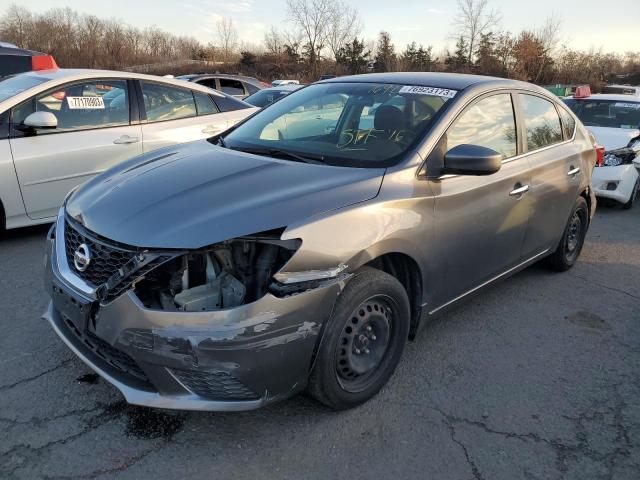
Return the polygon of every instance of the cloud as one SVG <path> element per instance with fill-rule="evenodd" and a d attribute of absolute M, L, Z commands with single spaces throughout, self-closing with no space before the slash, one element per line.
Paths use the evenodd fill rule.
<path fill-rule="evenodd" d="M 207 2 L 214 8 L 225 12 L 232 13 L 241 13 L 252 12 L 254 0 L 237 0 L 233 1 L 227 0 L 215 0 L 211 2 Z"/>

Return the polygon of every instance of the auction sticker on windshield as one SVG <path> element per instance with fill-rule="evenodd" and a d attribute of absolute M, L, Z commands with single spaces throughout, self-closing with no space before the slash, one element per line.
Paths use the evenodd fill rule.
<path fill-rule="evenodd" d="M 456 95 L 457 91 L 448 89 L 432 87 L 418 86 L 403 86 L 399 91 L 399 93 L 419 94 L 426 95 L 438 96 L 448 98 L 452 98 Z"/>
<path fill-rule="evenodd" d="M 66 97 L 68 102 L 69 109 L 105 109 L 104 101 L 102 97 Z"/>

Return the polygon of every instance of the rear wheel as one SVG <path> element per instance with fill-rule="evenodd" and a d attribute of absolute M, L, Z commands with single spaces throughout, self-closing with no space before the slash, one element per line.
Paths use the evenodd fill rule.
<path fill-rule="evenodd" d="M 589 212 L 587 203 L 583 197 L 578 197 L 572 210 L 562 238 L 556 250 L 552 255 L 548 257 L 548 262 L 552 268 L 558 271 L 565 271 L 571 268 L 575 263 L 579 256 L 583 246 L 587 231 L 589 219 Z"/>
<path fill-rule="evenodd" d="M 625 209 L 630 209 L 633 205 L 635 201 L 640 193 L 640 175 L 636 180 L 633 191 L 632 192 L 629 200 L 621 206 Z"/>
<path fill-rule="evenodd" d="M 373 397 L 388 380 L 396 368 L 408 337 L 410 320 L 410 308 L 407 294 L 401 283 L 390 274 L 365 266 L 351 279 L 338 299 L 333 314 L 326 327 L 324 335 L 309 382 L 308 391 L 318 401 L 336 410 L 354 407 Z"/>

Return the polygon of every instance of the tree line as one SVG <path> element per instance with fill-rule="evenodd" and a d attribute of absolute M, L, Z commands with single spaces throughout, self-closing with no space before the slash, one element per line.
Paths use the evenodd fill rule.
<path fill-rule="evenodd" d="M 69 8 L 55 8 L 39 14 L 17 5 L 10 6 L 0 18 L 0 39 L 28 49 L 51 53 L 61 67 L 120 69 L 142 66 L 159 65 L 151 73 L 187 73 L 194 70 L 193 62 L 181 68 L 179 61 L 202 61 L 207 70 L 254 75 L 264 80 L 288 77 L 315 82 L 320 76 L 392 71 L 441 71 L 483 74 L 524 80 L 540 84 L 571 83 L 588 83 L 597 89 L 609 81 L 640 84 L 640 52 L 608 53 L 597 50 L 582 51 L 563 44 L 560 37 L 562 21 L 551 15 L 542 26 L 513 33 L 501 29 L 501 13 L 490 8 L 489 0 L 458 0 L 458 10 L 451 27 L 451 38 L 455 43 L 455 49 L 435 52 L 432 46 L 413 43 L 397 47 L 389 32 L 381 31 L 374 41 L 362 37 L 362 20 L 359 12 L 342 0 L 287 0 L 287 27 L 283 29 L 271 27 L 260 46 L 242 42 L 232 18 L 221 18 L 209 43 L 203 43 L 191 37 L 178 36 L 154 27 L 140 29 L 116 20 L 78 13 Z"/>

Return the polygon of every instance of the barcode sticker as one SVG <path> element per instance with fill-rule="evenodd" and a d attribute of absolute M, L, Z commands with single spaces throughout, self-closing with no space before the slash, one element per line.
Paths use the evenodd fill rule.
<path fill-rule="evenodd" d="M 398 91 L 401 93 L 417 94 L 437 96 L 448 98 L 452 98 L 456 95 L 457 91 L 455 90 L 441 88 L 421 86 L 404 86 Z"/>
<path fill-rule="evenodd" d="M 68 103 L 69 109 L 105 109 L 104 101 L 102 97 L 93 96 L 87 97 L 66 97 Z"/>

